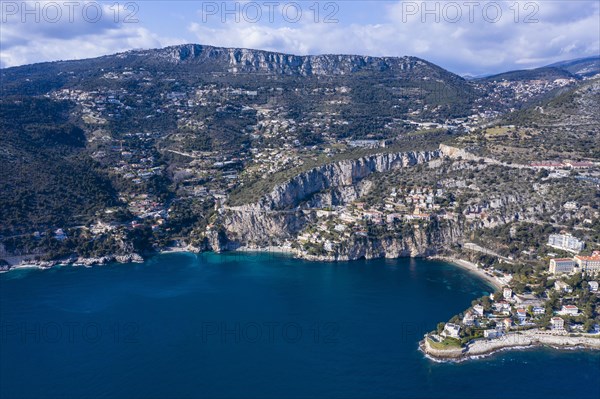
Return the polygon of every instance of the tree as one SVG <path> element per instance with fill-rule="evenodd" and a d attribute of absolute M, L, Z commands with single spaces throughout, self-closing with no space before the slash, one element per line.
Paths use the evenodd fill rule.
<path fill-rule="evenodd" d="M 591 319 L 587 319 L 584 323 L 583 327 L 584 331 L 584 332 L 588 332 L 592 329 L 594 325 L 594 321 Z"/>
<path fill-rule="evenodd" d="M 437 331 L 440 335 L 442 333 L 445 327 L 445 323 L 443 322 L 439 322 L 437 325 Z"/>
<path fill-rule="evenodd" d="M 490 299 L 489 296 L 485 296 L 481 298 L 481 303 L 484 309 L 484 311 L 488 312 L 491 311 L 492 304 Z"/>

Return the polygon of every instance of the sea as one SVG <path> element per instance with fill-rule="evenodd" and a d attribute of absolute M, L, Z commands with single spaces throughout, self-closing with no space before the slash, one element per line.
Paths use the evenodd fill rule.
<path fill-rule="evenodd" d="M 470 305 L 472 300 L 490 292 L 492 287 L 467 271 L 443 262 L 418 259 L 377 260 L 330 263 L 308 262 L 272 253 L 187 254 L 175 253 L 155 256 L 141 264 L 117 264 L 91 268 L 66 266 L 46 270 L 24 269 L 0 274 L 0 398 L 422 398 L 600 398 L 600 353 L 591 351 L 542 348 L 501 352 L 484 358 L 458 363 L 440 363 L 427 358 L 417 347 L 424 334 Z"/>

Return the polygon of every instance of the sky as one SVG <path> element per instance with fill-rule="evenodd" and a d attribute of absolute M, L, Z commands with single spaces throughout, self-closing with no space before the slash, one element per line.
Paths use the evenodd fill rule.
<path fill-rule="evenodd" d="M 469 0 L 447 1 L 326 1 L 125 1 L 113 0 L 109 2 L 64 0 L 52 1 L 0 1 L 0 68 L 39 62 L 87 58 L 141 48 L 155 48 L 185 43 L 261 49 L 302 55 L 315 54 L 356 54 L 376 56 L 415 56 L 430 61 L 458 74 L 476 76 L 541 66 L 564 60 L 600 55 L 600 0 L 542 1 L 479 1 Z"/>

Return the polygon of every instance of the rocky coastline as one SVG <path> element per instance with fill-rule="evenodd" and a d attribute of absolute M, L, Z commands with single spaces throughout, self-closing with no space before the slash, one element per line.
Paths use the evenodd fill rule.
<path fill-rule="evenodd" d="M 429 358 L 435 361 L 446 362 L 459 362 L 489 356 L 501 351 L 526 349 L 540 347 L 550 347 L 556 349 L 579 349 L 600 350 L 600 334 L 571 334 L 564 332 L 563 333 L 536 329 L 508 333 L 500 337 L 491 339 L 482 338 L 470 341 L 463 347 L 454 347 L 446 349 L 440 349 L 432 347 L 429 335 L 419 342 L 419 349 Z"/>
<path fill-rule="evenodd" d="M 24 269 L 29 268 L 46 269 L 57 266 L 65 266 L 69 265 L 74 266 L 82 266 L 86 267 L 106 265 L 110 263 L 119 263 L 123 264 L 128 263 L 144 263 L 144 258 L 135 252 L 130 254 L 120 255 L 109 255 L 98 257 L 88 258 L 73 256 L 65 259 L 48 261 L 31 259 L 24 260 L 20 263 L 11 266 L 2 271 L 4 272 L 12 270 Z"/>

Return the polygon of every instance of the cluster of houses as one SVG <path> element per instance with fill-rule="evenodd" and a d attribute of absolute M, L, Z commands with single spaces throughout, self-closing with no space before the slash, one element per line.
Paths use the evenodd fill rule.
<path fill-rule="evenodd" d="M 460 323 L 446 323 L 441 334 L 442 337 L 461 338 L 461 329 L 468 327 L 477 327 L 483 330 L 483 336 L 490 339 L 502 336 L 512 328 L 520 328 L 535 327 L 542 316 L 546 315 L 546 308 L 543 300 L 531 295 L 520 294 L 516 295 L 509 286 L 502 289 L 502 297 L 496 298 L 491 294 L 491 308 L 487 312 L 482 304 L 477 304 L 466 311 Z M 550 320 L 550 328 L 559 333 L 564 333 L 566 324 L 564 318 L 581 316 L 581 310 L 574 304 L 562 304 L 559 311 L 554 312 L 554 316 Z M 572 293 L 573 289 L 566 282 L 557 280 L 553 289 L 564 294 Z M 599 285 L 598 281 L 588 281 L 588 290 L 593 293 L 598 293 Z M 574 324 L 572 328 L 580 328 L 581 325 Z"/>
<path fill-rule="evenodd" d="M 546 312 L 541 300 L 514 295 L 511 288 L 505 287 L 500 298 L 489 297 L 492 299 L 491 310 L 486 313 L 483 305 L 477 304 L 465 312 L 461 323 L 446 323 L 441 334 L 444 337 L 460 338 L 460 332 L 461 328 L 475 326 L 484 329 L 483 334 L 484 338 L 496 338 L 501 336 L 510 330 L 513 326 L 521 326 L 534 325 L 532 319 L 542 315 Z M 531 308 L 531 314 L 527 311 Z"/>
<path fill-rule="evenodd" d="M 139 218 L 153 218 L 158 219 L 166 217 L 166 210 L 164 204 L 154 197 L 152 194 L 143 194 L 123 195 L 119 198 L 128 204 L 128 210 L 134 215 Z"/>
<path fill-rule="evenodd" d="M 552 81 L 538 79 L 510 81 L 504 79 L 492 82 L 486 84 L 486 88 L 491 92 L 487 95 L 496 102 L 503 102 L 504 99 L 508 98 L 526 101 L 552 90 L 577 82 L 575 79 L 566 79 L 560 78 Z"/>
<path fill-rule="evenodd" d="M 559 292 L 569 293 L 573 293 L 573 288 L 568 284 L 565 282 L 561 280 L 557 280 L 554 284 L 554 289 Z M 596 281 L 589 281 L 588 284 L 588 290 L 593 293 L 597 293 L 598 291 L 599 283 Z"/>
<path fill-rule="evenodd" d="M 384 203 L 377 207 L 369 207 L 365 202 L 356 202 L 348 206 L 341 206 L 334 209 L 320 209 L 315 212 L 320 221 L 297 237 L 300 243 L 312 242 L 325 244 L 325 250 L 332 250 L 336 243 L 324 237 L 322 233 L 329 232 L 341 239 L 350 237 L 351 234 L 367 236 L 363 221 L 375 226 L 387 226 L 391 228 L 394 224 L 404 221 L 428 221 L 436 217 L 444 219 L 454 219 L 458 216 L 451 212 L 441 212 L 440 205 L 436 203 L 436 199 L 444 196 L 445 190 L 426 187 L 419 187 L 405 188 L 393 188 L 390 195 L 384 199 Z"/>

